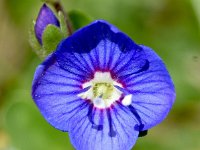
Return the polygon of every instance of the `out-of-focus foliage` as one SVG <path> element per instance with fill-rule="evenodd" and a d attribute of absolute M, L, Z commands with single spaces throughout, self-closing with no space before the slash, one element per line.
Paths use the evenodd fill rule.
<path fill-rule="evenodd" d="M 70 21 L 71 21 L 73 28 L 73 30 L 76 30 L 90 23 L 91 21 L 92 23 L 92 19 L 82 13 L 81 12 L 76 10 L 73 10 L 68 13 Z"/>
<path fill-rule="evenodd" d="M 173 108 L 166 120 L 161 124 L 151 129 L 146 137 L 139 138 L 134 148 L 136 150 L 148 149 L 159 150 L 196 150 L 200 149 L 200 145 L 199 141 L 200 137 L 200 50 L 200 4 L 198 0 L 139 0 L 137 1 L 131 0 L 68 0 L 62 1 L 67 11 L 77 10 L 84 13 L 95 19 L 104 19 L 110 22 L 129 35 L 136 42 L 152 47 L 163 59 L 175 83 L 177 94 L 177 98 Z M 35 68 L 41 61 L 29 46 L 28 39 L 28 31 L 31 26 L 32 20 L 36 18 L 37 14 L 42 3 L 38 0 L 1 0 L 0 3 L 0 100 L 0 149 L 5 150 L 9 149 L 18 150 L 42 150 L 46 149 L 51 150 L 73 150 L 67 134 L 59 131 L 50 126 L 40 114 L 31 98 L 31 84 Z M 82 24 L 77 24 L 80 26 L 85 24 L 84 20 Z"/>

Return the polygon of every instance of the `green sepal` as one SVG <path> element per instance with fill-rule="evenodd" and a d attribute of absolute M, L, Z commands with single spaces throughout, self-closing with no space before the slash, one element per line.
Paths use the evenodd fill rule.
<path fill-rule="evenodd" d="M 29 42 L 32 48 L 39 57 L 42 58 L 44 57 L 44 52 L 42 51 L 42 47 L 37 39 L 35 35 L 34 27 L 35 25 L 35 23 L 34 20 L 29 31 Z"/>
<path fill-rule="evenodd" d="M 63 12 L 59 11 L 58 13 L 58 17 L 60 24 L 60 28 L 64 36 L 67 37 L 68 35 L 68 31 L 66 22 Z"/>
<path fill-rule="evenodd" d="M 51 53 L 55 50 L 57 46 L 60 42 L 65 36 L 64 35 L 61 31 L 60 28 L 57 27 L 53 25 L 49 24 L 45 29 L 42 36 L 43 48 L 44 52 L 45 50 L 45 55 L 49 55 Z"/>
<path fill-rule="evenodd" d="M 73 11 L 69 11 L 68 14 L 70 20 L 75 31 L 80 28 L 84 26 L 89 24 L 89 22 L 90 24 L 92 20 L 93 19 L 87 16 L 81 12 L 76 10 L 71 10 Z"/>

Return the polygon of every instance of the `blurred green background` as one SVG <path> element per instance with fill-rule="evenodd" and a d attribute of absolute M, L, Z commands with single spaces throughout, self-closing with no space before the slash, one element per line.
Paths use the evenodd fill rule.
<path fill-rule="evenodd" d="M 136 150 L 144 150 L 148 149 L 157 150 L 200 150 L 200 0 L 94 0 L 63 0 L 62 3 L 67 11 L 76 10 L 83 12 L 94 19 L 104 19 L 115 25 L 130 36 L 135 42 L 146 45 L 153 48 L 163 59 L 174 81 L 177 93 L 177 98 L 172 110 L 165 121 L 160 124 L 149 131 L 148 136 L 139 138 L 134 148 Z M 31 98 L 31 84 L 35 68 L 41 62 L 30 47 L 28 41 L 28 31 L 32 22 L 36 17 L 42 3 L 38 0 L 0 0 L 0 150 L 73 150 L 67 134 L 59 131 L 50 126 L 44 119 L 39 112 Z"/>

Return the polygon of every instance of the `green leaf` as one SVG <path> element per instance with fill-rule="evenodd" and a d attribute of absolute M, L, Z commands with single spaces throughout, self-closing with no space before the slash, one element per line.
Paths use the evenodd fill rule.
<path fill-rule="evenodd" d="M 47 26 L 44 31 L 42 36 L 43 48 L 43 52 L 44 50 L 46 55 L 48 55 L 49 54 L 56 49 L 57 46 L 60 42 L 65 36 L 64 35 L 61 31 L 60 28 L 59 28 L 55 26 L 50 24 L 50 25 Z"/>
<path fill-rule="evenodd" d="M 76 30 L 88 24 L 92 21 L 92 18 L 91 18 L 87 16 L 81 12 L 76 10 L 73 10 L 68 13 L 68 14 L 71 22 L 73 26 L 74 30 Z"/>

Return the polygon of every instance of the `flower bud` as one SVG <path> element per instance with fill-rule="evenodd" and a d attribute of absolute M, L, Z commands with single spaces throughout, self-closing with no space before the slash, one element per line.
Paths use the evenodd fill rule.
<path fill-rule="evenodd" d="M 51 9 L 45 4 L 43 4 L 43 6 L 41 8 L 34 27 L 36 37 L 41 45 L 42 45 L 42 39 L 43 33 L 46 27 L 50 24 L 55 25 L 55 26 L 60 27 L 60 24 L 58 20 Z"/>

